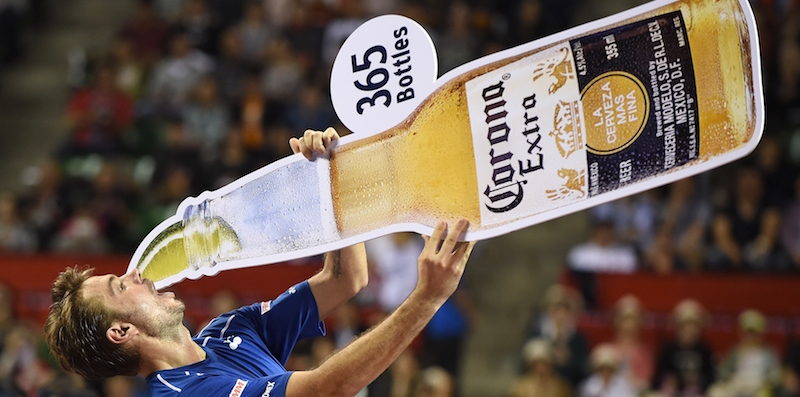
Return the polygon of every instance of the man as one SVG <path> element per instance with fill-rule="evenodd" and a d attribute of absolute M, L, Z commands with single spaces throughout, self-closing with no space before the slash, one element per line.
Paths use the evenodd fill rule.
<path fill-rule="evenodd" d="M 182 324 L 184 305 L 170 293 L 157 293 L 151 280 L 143 279 L 137 270 L 118 278 L 112 275 L 94 276 L 88 271 L 67 270 L 56 280 L 53 290 L 53 304 L 45 326 L 47 341 L 54 355 L 64 368 L 92 378 L 141 374 L 147 378 L 151 396 L 229 396 L 248 397 L 353 396 L 383 372 L 414 338 L 457 287 L 473 244 L 456 240 L 468 227 L 467 220 L 461 220 L 447 233 L 444 221 L 437 225 L 418 260 L 419 281 L 411 295 L 392 315 L 313 370 L 288 373 L 283 366 L 297 339 L 322 335 L 325 326 L 319 321 L 358 292 L 367 283 L 366 260 L 363 243 L 326 255 L 323 271 L 293 287 L 276 299 L 244 307 L 217 317 L 193 338 Z M 309 158 L 322 153 L 338 135 L 330 128 L 324 132 L 308 130 L 302 138 L 289 141 L 293 151 Z"/>

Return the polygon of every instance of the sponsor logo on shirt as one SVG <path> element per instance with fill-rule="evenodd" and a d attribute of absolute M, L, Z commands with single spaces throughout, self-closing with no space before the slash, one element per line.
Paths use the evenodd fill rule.
<path fill-rule="evenodd" d="M 269 397 L 271 392 L 275 385 L 275 382 L 268 381 L 266 388 L 264 392 L 261 397 Z"/>
<path fill-rule="evenodd" d="M 248 381 L 237 379 L 236 383 L 229 395 L 228 397 L 240 397 L 242 394 L 245 387 L 248 382 Z"/>
<path fill-rule="evenodd" d="M 242 341 L 241 337 L 231 335 L 233 336 L 228 336 L 223 343 L 228 344 L 229 344 L 230 349 L 235 350 L 239 347 L 238 346 L 242 343 Z"/>
<path fill-rule="evenodd" d="M 261 303 L 261 315 L 263 315 L 270 311 L 271 307 L 271 301 L 265 301 Z"/>

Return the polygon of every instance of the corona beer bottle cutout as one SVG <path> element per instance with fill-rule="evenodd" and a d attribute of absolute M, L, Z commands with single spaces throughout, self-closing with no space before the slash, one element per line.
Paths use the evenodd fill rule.
<path fill-rule="evenodd" d="M 308 161 L 298 155 L 285 158 L 219 189 L 184 201 L 176 214 L 150 233 L 134 254 L 129 269 L 138 268 L 160 288 L 187 278 L 211 275 L 222 270 L 273 263 L 318 254 L 397 231 L 413 231 L 429 234 L 438 220 L 470 219 L 466 241 L 490 238 L 694 175 L 737 159 L 752 151 L 760 140 L 764 118 L 757 32 L 752 12 L 746 0 L 696 0 L 658 1 L 470 62 L 432 82 L 437 70 L 429 40 L 417 24 L 400 16 L 382 16 L 368 22 L 347 40 L 333 68 L 332 97 L 337 114 L 355 133 L 340 140 L 329 157 Z"/>

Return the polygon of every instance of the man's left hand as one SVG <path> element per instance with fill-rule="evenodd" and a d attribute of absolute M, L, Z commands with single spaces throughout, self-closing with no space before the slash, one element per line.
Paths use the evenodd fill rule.
<path fill-rule="evenodd" d="M 307 159 L 311 160 L 314 155 L 324 155 L 332 142 L 339 139 L 339 135 L 334 128 L 329 127 L 324 131 L 306 130 L 303 136 L 299 138 L 291 138 L 289 143 L 294 153 L 302 153 Z"/>

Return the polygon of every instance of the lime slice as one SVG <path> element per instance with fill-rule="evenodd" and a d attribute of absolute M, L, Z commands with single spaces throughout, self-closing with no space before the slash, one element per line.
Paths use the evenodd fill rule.
<path fill-rule="evenodd" d="M 233 228 L 220 218 L 214 217 L 207 225 L 203 233 L 194 232 L 187 238 L 182 222 L 177 222 L 171 225 L 157 236 L 153 240 L 145 250 L 137 266 L 143 277 L 156 281 L 160 281 L 190 268 L 190 264 L 187 255 L 187 244 L 194 254 L 192 259 L 206 261 L 211 259 L 230 258 L 230 255 L 240 250 L 241 246 L 237 235 Z"/>
<path fill-rule="evenodd" d="M 183 236 L 183 228 L 180 221 L 170 226 L 156 237 L 147 248 L 136 267 L 142 272 L 142 277 L 150 279 L 154 281 L 159 281 L 171 276 L 179 273 L 189 267 L 187 260 Z"/>

